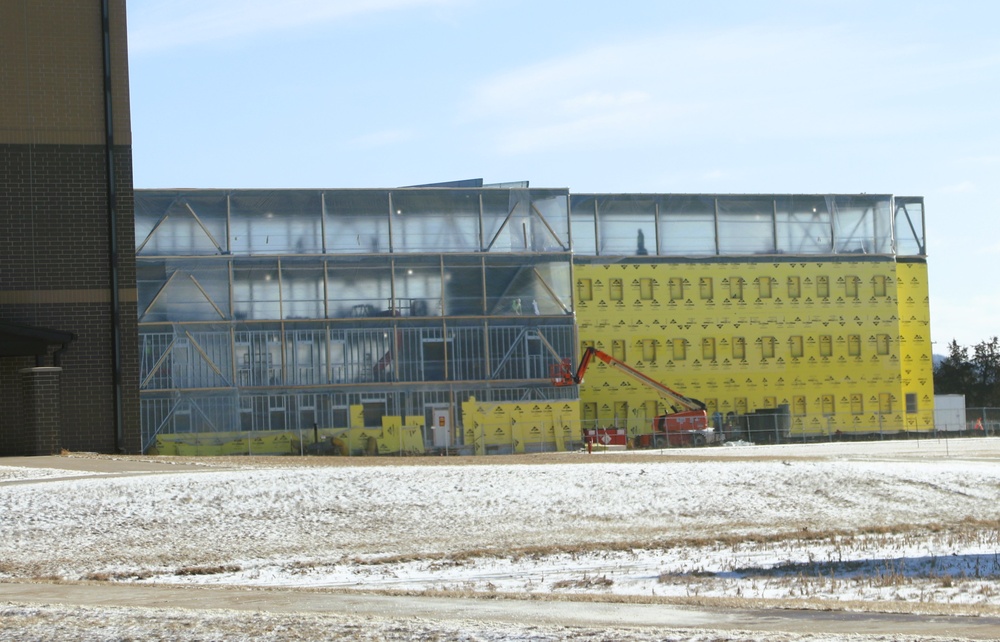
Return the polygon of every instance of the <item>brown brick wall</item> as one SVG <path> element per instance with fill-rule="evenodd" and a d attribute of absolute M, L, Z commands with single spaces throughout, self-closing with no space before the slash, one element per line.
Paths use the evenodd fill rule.
<path fill-rule="evenodd" d="M 24 441 L 29 433 L 23 428 L 24 422 L 22 409 L 21 382 L 20 371 L 25 368 L 29 368 L 35 365 L 35 358 L 28 357 L 0 358 L 0 404 L 0 456 L 9 456 L 21 454 L 24 447 Z"/>
<path fill-rule="evenodd" d="M 1 0 L 0 5 L 0 85 L 3 89 L 3 99 L 0 103 L 0 142 L 35 144 L 102 144 L 104 140 L 103 58 L 101 9 L 99 0 Z M 129 110 L 125 0 L 110 0 L 113 102 L 116 144 L 131 145 Z"/>
<path fill-rule="evenodd" d="M 78 0 L 0 0 L 0 167 L 0 320 L 75 333 L 76 337 L 60 358 L 60 444 L 67 449 L 107 452 L 139 449 L 138 359 L 135 290 L 134 236 L 125 0 L 110 0 L 111 81 L 115 152 L 121 343 L 124 441 L 117 443 L 114 387 L 112 277 L 107 175 L 104 68 L 101 2 Z M 27 410 L 18 389 L 18 371 L 36 365 L 33 358 L 0 358 L 0 454 L 19 438 Z M 42 365 L 54 365 L 51 353 Z"/>
<path fill-rule="evenodd" d="M 106 175 L 103 147 L 55 145 L 0 145 L 0 226 L 11 233 L 0 236 L 0 319 L 74 333 L 77 338 L 62 355 L 62 447 L 79 451 L 115 452 L 116 448 L 115 409 L 113 385 L 111 280 Z M 131 179 L 130 148 L 117 149 L 118 234 L 120 255 L 121 341 L 124 442 L 116 447 L 135 453 L 139 448 L 137 315 L 135 301 L 134 230 Z M 17 395 L 4 395 L 0 402 L 0 433 L 17 432 L 18 426 L 8 418 L 21 416 Z M 0 378 L 5 390 L 25 363 L 23 359 L 0 359 Z M 52 365 L 51 356 L 44 365 Z"/>
<path fill-rule="evenodd" d="M 60 394 L 60 368 L 50 367 L 25 368 L 20 372 L 22 408 L 22 429 L 18 434 L 20 438 L 14 455 L 48 455 L 60 452 L 61 435 Z"/>

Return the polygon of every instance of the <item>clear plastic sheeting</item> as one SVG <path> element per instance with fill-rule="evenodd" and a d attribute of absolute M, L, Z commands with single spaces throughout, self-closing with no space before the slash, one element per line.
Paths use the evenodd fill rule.
<path fill-rule="evenodd" d="M 669 195 L 662 198 L 659 216 L 660 253 L 665 256 L 694 256 L 715 255 L 718 251 L 716 236 L 716 213 L 714 199 L 708 196 L 692 195 Z"/>
<path fill-rule="evenodd" d="M 574 394 L 551 384 L 551 368 L 575 354 L 568 191 L 534 190 L 520 185 L 509 188 L 406 188 L 391 190 L 203 190 L 137 191 L 136 196 L 136 240 L 141 367 L 140 394 L 145 449 L 161 434 L 306 430 L 316 426 L 345 428 L 357 422 L 356 407 L 363 406 L 366 425 L 381 426 L 381 416 L 423 416 L 428 426 L 434 409 L 451 408 L 469 395 L 483 400 L 507 398 L 556 399 Z M 424 433 L 425 443 L 436 443 L 436 435 Z M 450 442 L 460 438 L 457 423 Z"/>
<path fill-rule="evenodd" d="M 424 417 L 423 438 L 426 443 L 432 443 L 431 421 L 433 409 L 462 403 L 472 398 L 484 403 L 572 400 L 575 394 L 572 388 L 558 388 L 545 391 L 521 386 L 485 386 L 447 385 L 436 390 L 386 391 L 375 403 L 369 391 L 347 389 L 281 390 L 275 391 L 252 389 L 215 391 L 201 390 L 187 390 L 175 392 L 154 392 L 144 395 L 140 401 L 143 451 L 153 446 L 158 435 L 196 434 L 200 436 L 242 433 L 244 450 L 231 453 L 253 455 L 255 439 L 268 431 L 289 431 L 309 441 L 314 427 L 347 429 L 351 406 L 374 406 L 390 416 Z"/>
<path fill-rule="evenodd" d="M 717 199 L 719 250 L 720 254 L 775 254 L 774 199 L 767 197 L 743 196 Z"/>
<path fill-rule="evenodd" d="M 686 257 L 785 254 L 820 254 L 921 255 L 925 252 L 922 198 L 900 196 L 895 207 L 892 195 L 640 195 L 626 194 L 590 195 L 572 195 L 571 208 L 575 254 L 583 256 L 644 256 L 648 255 Z"/>
<path fill-rule="evenodd" d="M 571 315 L 572 311 L 570 263 L 566 255 L 548 255 L 531 258 L 481 254 L 476 256 L 415 255 L 391 259 L 368 256 L 350 258 L 310 258 L 297 256 L 278 258 L 252 257 L 196 261 L 188 259 L 142 259 L 137 264 L 139 323 L 226 321 L 263 321 L 322 319 L 352 320 L 385 317 L 425 318 L 430 317 Z"/>
<path fill-rule="evenodd" d="M 167 325 L 147 327 L 141 335 L 140 389 L 146 391 L 191 388 L 251 388 L 284 386 L 299 387 L 380 382 L 437 382 L 450 381 L 547 380 L 553 364 L 572 352 L 573 324 L 554 320 L 531 322 L 520 320 L 505 323 L 468 320 L 431 324 L 400 320 L 355 327 L 318 323 L 233 327 L 232 332 L 224 325 Z"/>
<path fill-rule="evenodd" d="M 281 191 L 263 191 L 250 190 L 232 192 L 229 197 L 230 205 L 230 254 L 256 255 L 320 253 L 322 233 L 320 212 L 321 202 L 319 193 L 293 190 Z"/>
<path fill-rule="evenodd" d="M 561 392 L 548 384 L 551 366 L 573 351 L 574 329 L 570 319 L 512 319 L 506 323 L 470 319 L 432 323 L 389 318 L 355 327 L 326 322 L 255 324 L 149 324 L 140 333 L 140 377 L 145 445 L 158 433 L 309 429 L 320 415 L 298 413 L 298 408 L 323 409 L 323 426 L 347 427 L 348 418 L 346 402 L 334 414 L 330 402 L 337 398 L 330 386 L 346 385 L 339 398 L 351 395 L 371 401 L 395 397 L 400 405 L 412 405 L 414 397 L 426 393 L 421 390 L 394 391 L 385 384 L 433 385 L 438 387 L 455 382 L 467 387 L 481 381 L 497 386 L 518 384 L 521 394 L 543 399 L 560 398 Z M 421 408 L 405 414 L 425 414 Z"/>
<path fill-rule="evenodd" d="M 897 254 L 901 255 L 922 256 L 926 254 L 924 207 L 923 199 L 919 197 L 896 197 L 895 201 L 894 222 L 895 235 L 897 244 Z"/>
<path fill-rule="evenodd" d="M 784 196 L 775 198 L 776 250 L 781 253 L 794 254 L 830 254 L 833 249 L 833 230 L 828 198 L 823 196 Z"/>
<path fill-rule="evenodd" d="M 835 247 L 837 254 L 893 254 L 893 236 L 891 196 L 876 196 L 863 195 L 859 196 L 828 196 L 829 208 L 833 214 Z"/>
<path fill-rule="evenodd" d="M 327 253 L 344 254 L 387 253 L 389 249 L 389 225 L 390 197 L 388 192 L 379 190 L 334 190 L 323 193 L 322 199 L 323 205 L 321 221 L 325 222 L 324 249 Z"/>
<path fill-rule="evenodd" d="M 435 190 L 431 193 L 415 192 L 398 192 L 392 194 L 390 225 L 392 232 L 392 250 L 396 253 L 478 251 L 481 246 L 480 229 L 480 201 L 478 192 L 469 190 L 451 191 Z"/>
<path fill-rule="evenodd" d="M 232 318 L 230 303 L 230 275 L 228 262 L 212 261 L 208 262 L 185 259 L 137 260 L 137 290 L 140 323 L 171 321 L 218 321 Z"/>
<path fill-rule="evenodd" d="M 599 211 L 601 215 L 598 227 L 600 254 L 631 254 L 639 256 L 655 255 L 657 238 L 656 231 L 657 205 L 652 199 L 638 195 L 604 202 Z"/>
<path fill-rule="evenodd" d="M 217 254 L 249 256 L 274 255 L 499 252 L 570 252 L 567 190 L 432 188 L 408 188 L 391 190 L 138 190 L 135 195 L 138 256 L 211 255 Z"/>
<path fill-rule="evenodd" d="M 214 255 L 227 253 L 229 249 L 227 228 L 229 208 L 228 195 L 224 192 L 191 193 L 187 192 L 137 192 L 135 199 L 135 228 L 137 240 L 137 256 Z"/>
<path fill-rule="evenodd" d="M 521 190 L 486 190 L 482 191 L 483 215 L 483 239 L 482 250 L 488 252 L 514 253 L 527 252 L 570 252 L 568 208 L 568 193 L 560 190 Z"/>

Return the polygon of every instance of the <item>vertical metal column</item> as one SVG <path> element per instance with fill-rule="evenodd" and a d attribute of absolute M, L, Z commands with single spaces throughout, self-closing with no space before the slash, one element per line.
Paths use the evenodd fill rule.
<path fill-rule="evenodd" d="M 772 198 L 772 249 L 776 254 L 778 250 L 778 236 L 777 213 L 777 199 Z"/>
<path fill-rule="evenodd" d="M 595 256 L 601 256 L 601 240 L 600 236 L 599 213 L 597 198 L 595 196 L 594 203 L 594 223 L 595 245 L 594 252 L 595 250 Z"/>
<path fill-rule="evenodd" d="M 660 204 L 658 200 L 654 204 L 654 223 L 655 245 L 655 252 L 656 256 L 661 256 L 660 229 Z"/>
<path fill-rule="evenodd" d="M 325 255 L 327 252 L 327 243 L 326 226 L 327 210 L 325 196 L 325 192 L 321 192 L 321 196 L 321 237 L 321 252 Z"/>
<path fill-rule="evenodd" d="M 117 175 L 114 157 L 114 139 L 111 48 L 110 39 L 110 13 L 108 0 L 101 0 L 102 25 L 103 76 L 105 127 L 106 196 L 108 220 L 111 309 L 111 320 L 112 346 L 111 357 L 114 415 L 114 438 L 115 450 L 119 452 L 124 451 L 124 403 L 122 385 L 121 304 L 119 292 L 119 248 L 117 219 L 118 213 L 117 202 Z"/>
<path fill-rule="evenodd" d="M 715 246 L 715 252 L 716 256 L 721 255 L 721 247 L 719 231 L 719 210 L 718 199 L 717 197 L 713 199 L 714 203 L 714 224 Z"/>

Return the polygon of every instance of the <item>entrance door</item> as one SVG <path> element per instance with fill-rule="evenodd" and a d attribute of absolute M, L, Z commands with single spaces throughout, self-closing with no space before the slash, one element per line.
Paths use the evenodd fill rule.
<path fill-rule="evenodd" d="M 450 409 L 447 407 L 432 408 L 432 420 L 433 444 L 435 448 L 445 448 L 451 445 Z"/>

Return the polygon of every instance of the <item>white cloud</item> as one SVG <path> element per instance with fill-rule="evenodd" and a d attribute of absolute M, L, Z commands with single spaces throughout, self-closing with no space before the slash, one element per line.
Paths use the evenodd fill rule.
<path fill-rule="evenodd" d="M 914 129 L 919 125 L 913 111 L 900 114 L 892 94 L 886 90 L 885 79 L 902 75 L 890 72 L 918 52 L 907 48 L 892 49 L 865 36 L 834 27 L 783 30 L 771 27 L 751 27 L 704 33 L 666 34 L 645 40 L 607 45 L 530 65 L 482 81 L 463 108 L 464 121 L 487 122 L 496 127 L 497 148 L 505 152 L 531 152 L 569 146 L 576 148 L 620 143 L 658 145 L 682 139 L 709 143 L 722 139 L 728 142 L 807 136 L 824 140 Z"/>
<path fill-rule="evenodd" d="M 216 41 L 225 40 L 343 19 L 362 14 L 401 10 L 418 7 L 453 4 L 458 0 L 285 0 L 278 2 L 263 0 L 151 0 L 129 6 L 129 50 L 132 55 Z"/>
<path fill-rule="evenodd" d="M 951 194 L 958 193 L 965 193 L 974 192 L 976 189 L 975 185 L 971 180 L 966 180 L 958 183 L 942 187 L 939 191 L 941 193 Z"/>

